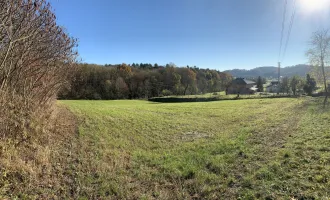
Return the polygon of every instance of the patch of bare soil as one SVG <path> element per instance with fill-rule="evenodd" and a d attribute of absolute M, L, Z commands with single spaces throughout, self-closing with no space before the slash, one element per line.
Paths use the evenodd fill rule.
<path fill-rule="evenodd" d="M 187 132 L 181 135 L 180 134 L 180 139 L 183 141 L 189 142 L 204 138 L 205 139 L 210 138 L 213 136 L 211 135 L 199 132 L 194 131 L 192 132 Z"/>

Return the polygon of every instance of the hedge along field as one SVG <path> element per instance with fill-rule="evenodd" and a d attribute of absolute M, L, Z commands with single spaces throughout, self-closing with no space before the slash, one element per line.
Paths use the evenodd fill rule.
<path fill-rule="evenodd" d="M 59 104 L 67 106 L 78 118 L 79 128 L 78 162 L 73 167 L 77 177 L 75 193 L 81 198 L 142 199 L 181 199 L 185 198 L 208 199 L 241 199 L 267 198 L 272 199 L 307 198 L 329 199 L 330 153 L 329 143 L 330 139 L 330 111 L 322 111 L 319 99 L 305 98 L 290 99 L 282 98 L 280 99 L 269 99 L 169 104 L 135 100 L 109 101 L 60 101 Z"/>

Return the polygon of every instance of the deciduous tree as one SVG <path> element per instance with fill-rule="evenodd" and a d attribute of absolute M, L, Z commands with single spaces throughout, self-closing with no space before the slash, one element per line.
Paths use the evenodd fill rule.
<path fill-rule="evenodd" d="M 328 98 L 327 81 L 327 77 L 325 69 L 325 65 L 329 63 L 330 59 L 330 38 L 329 31 L 327 30 L 320 30 L 316 32 L 315 32 L 312 37 L 310 43 L 310 48 L 307 52 L 306 54 L 309 59 L 310 63 L 314 66 L 313 74 L 316 79 L 316 81 L 321 82 L 323 83 L 324 87 L 325 95 L 326 95 L 323 103 L 325 107 Z"/>
<path fill-rule="evenodd" d="M 188 68 L 181 68 L 181 83 L 183 84 L 184 88 L 184 93 L 182 94 L 186 95 L 186 94 L 188 87 L 193 87 L 195 83 L 196 79 L 196 74 L 192 69 Z"/>
<path fill-rule="evenodd" d="M 280 90 L 282 93 L 286 93 L 288 94 L 290 90 L 290 84 L 289 84 L 290 82 L 288 77 L 283 77 L 280 83 Z"/>
<path fill-rule="evenodd" d="M 290 81 L 290 86 L 291 90 L 293 93 L 293 95 L 296 95 L 298 91 L 302 90 L 304 83 L 302 79 L 300 78 L 302 77 L 297 76 L 293 76 Z"/>

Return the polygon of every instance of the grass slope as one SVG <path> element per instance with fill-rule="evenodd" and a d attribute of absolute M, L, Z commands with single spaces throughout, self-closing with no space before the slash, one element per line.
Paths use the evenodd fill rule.
<path fill-rule="evenodd" d="M 330 136 L 329 122 L 330 113 L 319 109 L 319 103 L 309 99 L 264 99 L 260 100 L 225 101 L 217 102 L 165 104 L 142 101 L 63 101 L 59 102 L 65 105 L 78 117 L 79 129 L 77 161 L 72 170 L 76 172 L 76 178 L 74 196 L 87 199 L 93 198 L 132 199 L 181 199 L 186 198 L 207 199 L 243 199 L 266 198 L 270 199 L 307 198 L 325 199 L 330 198 L 330 150 L 329 146 Z"/>

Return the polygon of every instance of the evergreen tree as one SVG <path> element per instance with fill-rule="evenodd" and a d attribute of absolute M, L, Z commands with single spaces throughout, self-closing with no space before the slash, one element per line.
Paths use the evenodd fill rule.
<path fill-rule="evenodd" d="M 257 80 L 257 84 L 258 92 L 263 92 L 264 91 L 263 82 L 262 78 L 259 76 Z"/>
<path fill-rule="evenodd" d="M 285 93 L 287 93 L 288 95 L 290 88 L 289 83 L 289 79 L 288 77 L 284 77 L 280 83 L 280 92 Z"/>
<path fill-rule="evenodd" d="M 303 88 L 305 92 L 309 95 L 312 95 L 312 93 L 316 88 L 316 82 L 314 78 L 311 78 L 310 74 L 307 74 L 306 78 L 306 82 Z"/>

